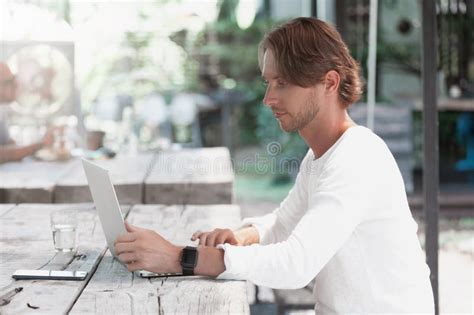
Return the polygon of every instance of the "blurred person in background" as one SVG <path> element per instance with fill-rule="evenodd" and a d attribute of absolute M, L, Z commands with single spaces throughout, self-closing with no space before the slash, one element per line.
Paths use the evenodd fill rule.
<path fill-rule="evenodd" d="M 39 150 L 45 147 L 51 146 L 53 144 L 54 140 L 53 130 L 48 130 L 41 141 L 27 145 L 17 145 L 10 137 L 7 123 L 5 107 L 15 101 L 17 86 L 15 77 L 6 63 L 0 62 L 0 163 L 11 161 L 17 161 L 34 154 Z"/>

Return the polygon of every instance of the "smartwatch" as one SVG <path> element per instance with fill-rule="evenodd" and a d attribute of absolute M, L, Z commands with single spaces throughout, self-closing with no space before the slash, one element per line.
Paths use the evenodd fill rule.
<path fill-rule="evenodd" d="M 194 275 L 194 268 L 196 267 L 198 258 L 198 252 L 196 247 L 186 246 L 182 251 L 181 260 L 182 272 L 184 276 Z"/>

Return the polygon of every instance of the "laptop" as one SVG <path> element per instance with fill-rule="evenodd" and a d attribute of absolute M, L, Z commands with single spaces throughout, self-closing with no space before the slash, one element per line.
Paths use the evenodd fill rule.
<path fill-rule="evenodd" d="M 108 171 L 100 166 L 85 159 L 82 159 L 82 163 L 86 176 L 91 194 L 95 205 L 99 215 L 100 220 L 107 242 L 108 247 L 113 257 L 120 261 L 117 256 L 114 249 L 114 245 L 116 238 L 120 235 L 127 233 L 125 226 L 123 217 L 115 190 L 110 178 Z M 157 277 L 182 276 L 182 274 L 166 273 L 158 274 L 142 270 L 137 273 L 142 277 Z"/>

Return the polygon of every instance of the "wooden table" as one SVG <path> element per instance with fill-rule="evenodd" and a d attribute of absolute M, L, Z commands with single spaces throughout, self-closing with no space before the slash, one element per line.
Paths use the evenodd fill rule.
<path fill-rule="evenodd" d="M 121 204 L 133 204 L 142 203 L 143 198 L 144 182 L 148 174 L 154 155 L 150 153 L 146 153 L 134 156 L 119 156 L 113 159 L 96 161 L 95 163 L 109 170 L 112 182 L 113 182 L 118 199 Z M 69 203 L 92 202 L 92 198 L 90 192 L 82 165 L 80 161 L 76 160 L 73 167 L 69 172 L 58 179 L 54 191 L 54 203 Z"/>
<path fill-rule="evenodd" d="M 62 162 L 55 162 L 55 163 L 35 161 L 27 158 L 24 162 L 11 162 L 0 165 L 0 203 L 52 203 L 56 183 L 60 177 L 69 172 L 74 165 L 74 161 Z"/>
<path fill-rule="evenodd" d="M 188 149 L 177 151 L 162 152 L 158 154 L 152 169 L 145 181 L 145 189 L 144 204 L 150 204 L 158 203 L 163 204 L 227 204 L 233 202 L 233 189 L 234 175 L 230 155 L 227 148 L 208 148 L 204 149 Z"/>
<path fill-rule="evenodd" d="M 233 188 L 234 176 L 229 151 L 225 148 L 201 148 L 176 151 L 167 151 L 155 153 L 142 153 L 136 156 L 119 156 L 110 160 L 95 161 L 109 170 L 120 204 L 227 204 L 233 202 Z M 72 203 L 91 202 L 91 196 L 80 160 L 74 159 L 67 162 L 40 162 L 27 159 L 22 162 L 5 163 L 0 165 L 0 203 Z"/>
<path fill-rule="evenodd" d="M 138 314 L 147 313 L 160 314 L 195 313 L 218 314 L 224 313 L 241 314 L 249 314 L 245 281 L 220 281 L 202 277 L 190 277 L 142 279 L 129 272 L 106 251 L 106 244 L 96 212 L 90 204 L 61 205 L 57 204 L 36 204 L 20 205 L 2 204 L 0 208 L 0 296 L 20 286 L 24 289 L 12 297 L 9 303 L 0 307 L 0 314 L 20 314 L 30 313 L 53 314 L 69 313 L 74 314 L 94 313 L 103 314 Z M 221 227 L 235 228 L 240 221 L 240 211 L 237 205 L 182 206 L 148 205 L 134 205 L 129 212 L 128 220 L 136 225 L 156 230 L 175 244 L 186 245 L 191 244 L 189 237 L 197 229 L 205 230 Z M 49 223 L 49 213 L 53 210 L 65 207 L 77 207 L 79 220 L 78 231 L 79 247 L 76 255 L 55 255 Z M 51 269 L 84 270 L 90 271 L 86 280 L 82 281 L 25 280 L 15 281 L 10 277 L 15 269 Z"/>

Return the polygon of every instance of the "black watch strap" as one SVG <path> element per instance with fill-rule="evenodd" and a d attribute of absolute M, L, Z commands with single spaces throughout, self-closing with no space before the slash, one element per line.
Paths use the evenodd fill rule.
<path fill-rule="evenodd" d="M 194 268 L 196 267 L 198 259 L 198 252 L 196 247 L 188 246 L 182 250 L 181 261 L 182 271 L 183 275 L 189 276 L 190 275 L 194 275 Z"/>

